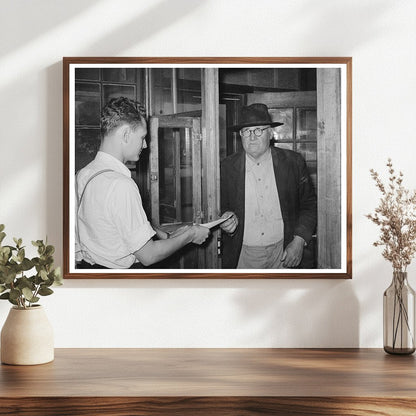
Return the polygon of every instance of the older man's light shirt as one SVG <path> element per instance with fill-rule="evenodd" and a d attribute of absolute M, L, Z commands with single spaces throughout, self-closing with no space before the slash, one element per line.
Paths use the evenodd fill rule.
<path fill-rule="evenodd" d="M 137 260 L 133 253 L 143 247 L 155 233 L 148 220 L 144 211 L 140 194 L 136 184 L 131 177 L 131 172 L 125 165 L 112 156 L 104 152 L 98 152 L 95 159 L 77 174 L 77 190 L 79 199 L 84 189 L 84 194 L 78 210 L 78 234 L 79 240 L 76 255 L 77 260 L 83 259 L 92 264 L 98 264 L 111 268 L 128 268 Z M 109 168 L 113 171 L 99 174 L 86 186 L 89 179 L 96 173 Z"/>
<path fill-rule="evenodd" d="M 284 227 L 279 198 L 275 178 L 271 153 L 270 148 L 259 160 L 255 160 L 246 154 L 245 206 L 245 218 L 243 244 L 250 246 L 266 246 L 278 242 L 284 238 Z"/>

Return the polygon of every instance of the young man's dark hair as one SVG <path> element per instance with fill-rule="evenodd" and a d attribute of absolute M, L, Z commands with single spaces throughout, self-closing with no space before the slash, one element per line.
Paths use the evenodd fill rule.
<path fill-rule="evenodd" d="M 143 107 L 137 102 L 131 100 L 125 97 L 117 97 L 119 98 L 114 98 L 109 101 L 102 110 L 101 115 L 101 132 L 102 138 L 116 128 L 125 123 L 131 125 L 134 129 L 139 126 L 146 127 L 145 115 L 143 111 Z"/>

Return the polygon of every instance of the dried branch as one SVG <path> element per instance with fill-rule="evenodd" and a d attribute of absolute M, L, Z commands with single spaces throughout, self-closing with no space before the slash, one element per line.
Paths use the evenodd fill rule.
<path fill-rule="evenodd" d="M 372 244 L 375 246 L 385 246 L 382 254 L 384 258 L 391 262 L 395 271 L 406 271 L 407 266 L 410 264 L 416 252 L 416 191 L 410 191 L 403 186 L 403 172 L 397 174 L 393 167 L 391 159 L 389 158 L 387 164 L 389 175 L 388 184 L 383 184 L 378 173 L 372 169 L 370 171 L 371 176 L 382 195 L 380 202 L 374 213 L 365 216 L 380 227 L 380 235 L 378 240 Z"/>

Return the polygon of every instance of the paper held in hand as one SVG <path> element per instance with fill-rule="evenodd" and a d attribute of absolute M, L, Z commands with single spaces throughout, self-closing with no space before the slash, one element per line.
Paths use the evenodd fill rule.
<path fill-rule="evenodd" d="M 233 214 L 231 214 L 227 216 L 228 217 L 218 219 L 207 223 L 201 224 L 198 225 L 211 229 L 220 224 L 226 221 L 230 218 L 231 218 Z"/>

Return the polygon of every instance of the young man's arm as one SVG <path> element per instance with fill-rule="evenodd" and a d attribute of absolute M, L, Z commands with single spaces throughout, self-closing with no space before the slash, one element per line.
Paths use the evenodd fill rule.
<path fill-rule="evenodd" d="M 210 233 L 208 228 L 196 225 L 193 225 L 177 236 L 171 238 L 160 240 L 150 240 L 141 248 L 134 253 L 135 256 L 145 267 L 165 259 L 189 243 L 192 243 L 200 245 L 207 239 Z"/>

